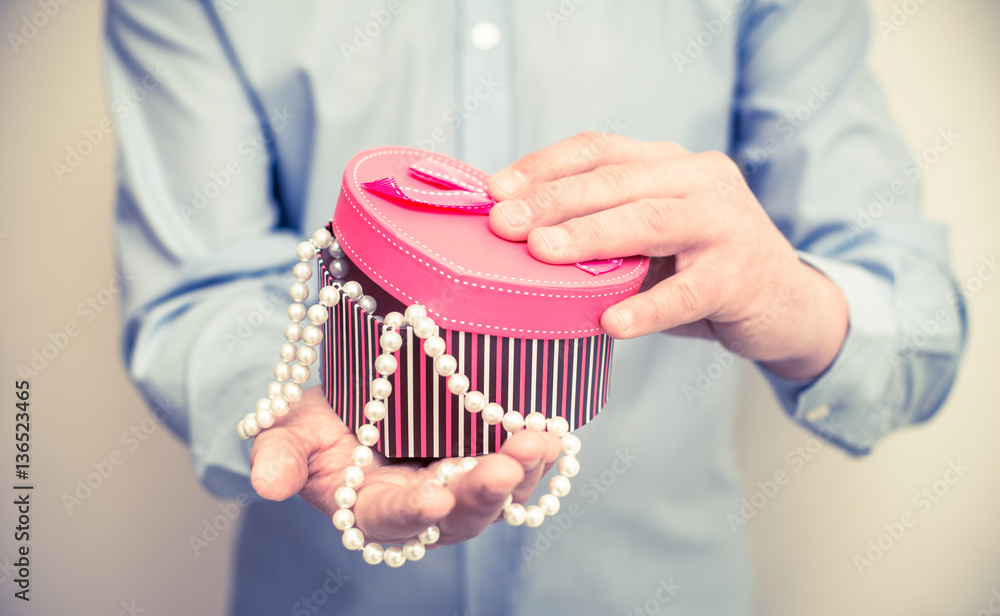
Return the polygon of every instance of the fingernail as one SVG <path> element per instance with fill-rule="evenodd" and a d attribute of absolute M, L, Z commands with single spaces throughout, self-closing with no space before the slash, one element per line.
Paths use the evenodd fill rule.
<path fill-rule="evenodd" d="M 557 227 L 552 227 L 545 229 L 536 229 L 536 231 L 542 239 L 550 251 L 554 252 L 562 249 L 566 244 L 568 240 L 568 234 L 564 229 Z"/>
<path fill-rule="evenodd" d="M 512 197 L 522 190 L 526 183 L 524 175 L 519 170 L 505 169 L 500 171 L 492 177 L 493 184 L 508 197 Z"/>
<path fill-rule="evenodd" d="M 509 201 L 500 204 L 497 206 L 504 217 L 510 226 L 516 228 L 523 226 L 530 218 L 532 213 L 527 204 L 522 201 Z"/>
<path fill-rule="evenodd" d="M 623 332 L 631 328 L 633 323 L 633 315 L 631 311 L 626 309 L 615 310 L 613 314 L 617 320 Z"/>

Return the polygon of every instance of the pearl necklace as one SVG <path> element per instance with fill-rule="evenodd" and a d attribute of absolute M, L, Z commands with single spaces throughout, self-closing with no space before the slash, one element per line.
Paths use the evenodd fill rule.
<path fill-rule="evenodd" d="M 422 305 L 412 304 L 403 313 L 391 312 L 383 318 L 384 330 L 379 340 L 382 352 L 375 360 L 375 370 L 380 376 L 371 381 L 371 400 L 364 405 L 364 415 L 371 422 L 360 426 L 355 433 L 361 444 L 351 452 L 353 464 L 342 472 L 342 486 L 335 491 L 334 499 L 339 508 L 332 516 L 333 525 L 343 532 L 342 543 L 348 550 L 361 550 L 364 561 L 375 566 L 383 561 L 391 567 L 401 567 L 407 560 L 416 561 L 422 558 L 428 545 L 434 544 L 440 538 L 440 530 L 436 524 L 400 545 L 383 546 L 374 542 L 366 542 L 363 532 L 354 526 L 355 516 L 352 509 L 357 499 L 357 489 L 364 481 L 364 470 L 374 459 L 373 447 L 381 436 L 377 424 L 387 416 L 386 401 L 393 387 L 387 377 L 396 371 L 398 363 L 394 354 L 403 347 L 399 329 L 408 326 L 423 343 L 424 353 L 434 359 L 434 372 L 447 379 L 447 388 L 452 394 L 464 396 L 464 409 L 470 413 L 481 413 L 486 425 L 501 425 L 509 434 L 523 429 L 555 433 L 562 440 L 562 454 L 557 463 L 559 473 L 549 481 L 549 493 L 539 497 L 537 506 L 514 503 L 510 494 L 503 505 L 503 519 L 512 526 L 539 527 L 547 516 L 555 515 L 560 507 L 559 498 L 570 493 L 570 478 L 578 474 L 580 467 L 576 455 L 581 449 L 580 439 L 569 432 L 568 422 L 563 417 L 547 418 L 541 413 L 533 412 L 525 416 L 515 410 L 506 411 L 498 404 L 487 401 L 483 393 L 469 390 L 470 379 L 457 371 L 457 358 L 445 352 L 447 343 L 438 335 L 438 327 Z M 296 252 L 300 262 L 292 268 L 296 282 L 291 285 L 289 293 L 293 302 L 287 311 L 291 322 L 284 331 L 287 340 L 279 350 L 280 361 L 274 368 L 275 380 L 267 388 L 268 397 L 259 400 L 254 411 L 237 424 L 237 432 L 245 441 L 274 425 L 276 418 L 288 414 L 291 404 L 303 398 L 302 386 L 311 376 L 310 366 L 319 358 L 315 347 L 322 343 L 323 333 L 320 328 L 329 318 L 328 308 L 335 306 L 345 294 L 369 314 L 374 314 L 376 303 L 355 280 L 321 287 L 317 303 L 307 309 L 303 303 L 309 296 L 308 280 L 314 275 L 310 263 L 325 248 L 334 259 L 336 278 L 345 278 L 348 269 L 341 246 L 326 228 L 320 228 L 310 239 L 299 244 Z M 438 465 L 436 475 L 429 483 L 444 486 L 476 466 L 478 461 L 471 457 L 455 462 L 447 460 Z M 303 328 L 299 323 L 305 319 L 311 324 Z M 301 340 L 304 346 L 295 346 Z"/>

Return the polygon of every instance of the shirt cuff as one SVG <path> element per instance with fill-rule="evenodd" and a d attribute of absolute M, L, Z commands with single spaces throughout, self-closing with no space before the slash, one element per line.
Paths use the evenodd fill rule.
<path fill-rule="evenodd" d="M 788 379 L 775 374 L 758 362 L 765 377 L 770 383 L 781 405 L 792 418 L 826 440 L 855 455 L 866 455 L 877 441 L 895 427 L 894 409 L 886 403 L 886 390 L 891 380 L 898 338 L 896 322 L 889 300 L 889 288 L 869 271 L 860 266 L 810 254 L 798 252 L 799 258 L 834 282 L 844 294 L 848 305 L 849 325 L 845 340 L 837 356 L 824 373 L 812 380 Z"/>

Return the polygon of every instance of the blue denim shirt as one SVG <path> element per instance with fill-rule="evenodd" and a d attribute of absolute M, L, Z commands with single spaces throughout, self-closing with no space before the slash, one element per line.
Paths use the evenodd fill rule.
<path fill-rule="evenodd" d="M 731 616 L 749 613 L 751 585 L 731 444 L 738 360 L 716 343 L 656 334 L 616 345 L 611 403 L 583 430 L 582 472 L 558 516 L 537 530 L 496 525 L 472 542 L 436 550 L 399 570 L 370 567 L 340 546 L 340 532 L 299 498 L 272 504 L 254 496 L 248 480 L 248 447 L 232 428 L 265 391 L 286 321 L 287 289 L 297 242 L 330 219 L 347 159 L 361 149 L 394 144 L 432 148 L 492 172 L 537 149 L 582 131 L 610 131 L 638 139 L 674 141 L 693 151 L 722 150 L 734 157 L 766 211 L 807 262 L 838 283 L 848 301 L 851 328 L 834 364 L 815 381 L 793 381 L 766 374 L 789 417 L 853 454 L 863 454 L 891 430 L 932 416 L 951 385 L 965 336 L 965 313 L 947 262 L 944 230 L 918 214 L 919 184 L 926 163 L 910 155 L 864 65 L 870 23 L 862 0 L 638 0 L 626 3 L 595 0 L 359 0 L 352 2 L 219 0 L 110 0 L 107 21 L 107 76 L 119 147 L 116 240 L 121 266 L 135 278 L 124 296 L 124 353 L 130 373 L 162 420 L 189 445 L 196 475 L 217 496 L 253 498 L 244 511 L 233 595 L 234 614 L 396 613 L 440 615 L 682 613 Z"/>

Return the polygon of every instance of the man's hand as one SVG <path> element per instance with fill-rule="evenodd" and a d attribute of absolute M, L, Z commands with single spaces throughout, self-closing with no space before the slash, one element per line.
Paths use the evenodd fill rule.
<path fill-rule="evenodd" d="M 659 331 L 717 339 L 736 353 L 764 362 L 771 370 L 791 378 L 814 378 L 824 371 L 837 355 L 847 332 L 847 302 L 836 284 L 800 260 L 749 189 L 734 162 L 719 151 L 694 154 L 675 144 L 642 142 L 611 134 L 584 133 L 529 155 L 490 177 L 489 192 L 499 202 L 489 214 L 493 232 L 507 240 L 527 241 L 530 252 L 540 261 L 561 264 L 639 254 L 670 259 L 653 261 L 662 265 L 651 270 L 652 287 L 607 309 L 600 322 L 604 330 L 616 338 L 631 338 Z"/>
<path fill-rule="evenodd" d="M 522 430 L 507 439 L 499 453 L 478 458 L 478 465 L 444 487 L 426 483 L 436 476 L 436 463 L 426 468 L 410 462 L 390 463 L 376 451 L 374 463 L 363 469 L 366 478 L 357 489 L 358 499 L 353 509 L 357 527 L 365 534 L 366 542 L 401 543 L 437 523 L 441 531 L 440 545 L 460 542 L 476 536 L 497 519 L 507 496 L 512 494 L 515 502 L 524 503 L 537 483 L 551 467 L 561 450 L 560 440 L 550 433 Z M 353 464 L 350 452 L 361 444 L 327 403 L 319 387 L 308 389 L 300 402 L 292 404 L 290 412 L 256 437 L 251 454 L 251 479 L 254 489 L 264 498 L 281 501 L 299 493 L 309 503 L 330 518 L 338 508 L 333 499 L 336 489 L 342 485 L 342 471 Z"/>

